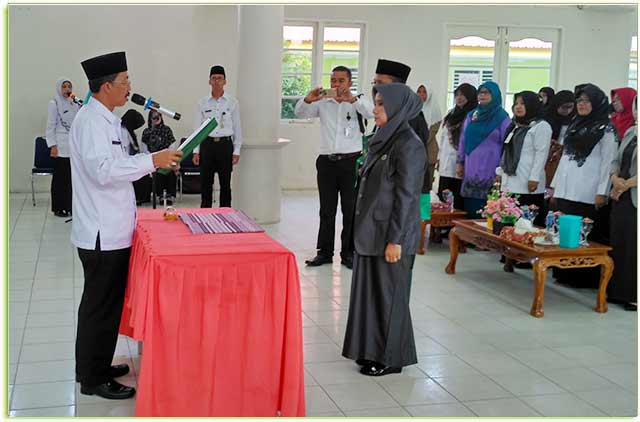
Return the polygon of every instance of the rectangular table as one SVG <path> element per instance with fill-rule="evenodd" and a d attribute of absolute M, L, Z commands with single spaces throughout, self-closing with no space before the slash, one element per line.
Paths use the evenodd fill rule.
<path fill-rule="evenodd" d="M 431 218 L 428 220 L 421 220 L 421 233 L 420 242 L 417 254 L 423 255 L 425 252 L 425 233 L 427 225 L 431 225 L 430 237 L 430 241 L 440 237 L 439 229 L 453 227 L 453 221 L 466 218 L 467 212 L 462 210 L 444 211 L 434 211 L 432 208 L 431 213 Z M 435 234 L 437 230 L 437 235 Z"/>
<path fill-rule="evenodd" d="M 269 416 L 305 416 L 300 285 L 295 255 L 264 233 L 218 234 L 194 234 L 180 221 L 163 221 L 162 210 L 138 209 L 138 218 L 133 240 L 128 281 L 120 332 L 144 343 L 136 402 L 136 416 Z M 191 212 L 211 212 L 211 209 L 181 210 Z M 221 213 L 232 209 L 215 209 Z"/>
<path fill-rule="evenodd" d="M 530 314 L 536 317 L 543 317 L 544 286 L 546 278 L 546 272 L 549 267 L 566 268 L 579 268 L 601 266 L 601 275 L 595 310 L 601 313 L 607 312 L 608 308 L 605 296 L 607 285 L 612 275 L 614 264 L 608 253 L 611 247 L 592 242 L 587 246 L 581 246 L 574 249 L 562 248 L 558 246 L 542 246 L 536 245 L 530 246 L 523 243 L 504 239 L 495 234 L 485 226 L 478 224 L 487 222 L 485 220 L 457 220 L 449 234 L 450 246 L 450 260 L 445 270 L 447 274 L 455 274 L 455 268 L 458 255 L 458 244 L 460 240 L 476 245 L 482 248 L 497 252 L 509 259 L 521 262 L 528 262 L 533 265 L 534 281 L 534 296 Z M 505 271 L 511 270 L 509 261 L 505 266 Z"/>

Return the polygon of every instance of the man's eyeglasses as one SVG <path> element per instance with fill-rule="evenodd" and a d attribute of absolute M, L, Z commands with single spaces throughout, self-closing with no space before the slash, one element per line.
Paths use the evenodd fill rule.
<path fill-rule="evenodd" d="M 225 77 L 217 77 L 213 76 L 209 79 L 215 81 L 224 81 L 225 79 Z"/>
<path fill-rule="evenodd" d="M 119 81 L 115 80 L 111 83 L 116 84 L 127 85 L 131 85 L 131 81 L 127 79 L 127 80 L 123 81 Z"/>

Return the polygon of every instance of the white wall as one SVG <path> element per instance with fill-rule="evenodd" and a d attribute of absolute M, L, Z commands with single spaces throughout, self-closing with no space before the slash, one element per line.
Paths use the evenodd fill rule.
<path fill-rule="evenodd" d="M 177 136 L 185 136 L 190 132 L 196 101 L 210 91 L 207 83 L 209 66 L 218 62 L 226 66 L 228 78 L 227 92 L 236 93 L 238 53 L 237 7 L 218 5 L 183 6 L 147 5 L 94 6 L 10 5 L 9 11 L 9 93 L 10 191 L 29 191 L 29 176 L 33 158 L 33 139 L 45 131 L 47 101 L 53 95 L 54 85 L 59 76 L 71 77 L 76 92 L 84 97 L 88 87 L 79 62 L 98 54 L 120 50 L 126 50 L 134 92 L 150 95 L 183 114 L 183 121 L 170 124 Z M 364 65 L 361 72 L 364 89 L 368 90 L 377 59 L 381 57 L 403 61 L 411 65 L 413 70 L 408 83 L 414 87 L 422 81 L 430 81 L 433 87 L 440 90 L 440 103 L 444 104 L 448 47 L 445 30 L 447 24 L 462 24 L 553 27 L 561 29 L 558 82 L 555 87 L 572 89 L 575 84 L 587 81 L 594 82 L 606 91 L 627 84 L 628 60 L 631 34 L 637 33 L 637 10 L 629 6 L 623 8 L 587 6 L 583 11 L 573 6 L 339 6 L 335 5 L 305 6 L 285 6 L 285 18 L 366 23 Z M 318 122 L 308 124 L 280 123 L 279 136 L 293 140 L 283 151 L 283 187 L 290 189 L 316 189 L 315 161 L 320 134 Z M 38 182 L 40 191 L 48 190 L 49 179 Z M 122 114 L 126 107 L 117 110 Z"/>
<path fill-rule="evenodd" d="M 33 145 L 35 137 L 44 134 L 46 126 L 47 102 L 53 96 L 57 79 L 62 76 L 70 78 L 74 84 L 74 90 L 82 99 L 88 90 L 87 81 L 80 64 L 82 60 L 101 54 L 116 51 L 126 51 L 132 90 L 146 96 L 152 96 L 164 105 L 182 114 L 182 121 L 169 123 L 177 137 L 187 136 L 191 132 L 197 100 L 211 92 L 208 83 L 210 66 L 222 63 L 226 69 L 228 82 L 227 91 L 233 94 L 236 90 L 237 40 L 237 7 L 220 5 L 194 6 L 148 5 L 92 6 L 10 5 L 9 10 L 9 105 L 10 191 L 30 191 L 30 171 L 33 164 Z M 51 178 L 39 178 L 38 189 L 42 191 L 48 190 Z M 129 108 L 134 108 L 146 115 L 140 107 L 130 103 L 115 111 L 120 115 Z"/>
<path fill-rule="evenodd" d="M 431 82 L 432 88 L 438 90 L 440 104 L 444 107 L 446 98 L 448 41 L 445 28 L 447 24 L 493 25 L 561 28 L 557 89 L 572 89 L 576 84 L 589 81 L 598 85 L 607 93 L 613 88 L 627 85 L 629 52 L 631 36 L 637 33 L 637 9 L 627 6 L 623 8 L 586 6 L 583 11 L 574 6 L 441 6 L 428 5 L 414 6 L 285 6 L 285 19 L 324 20 L 328 22 L 362 22 L 366 24 L 365 61 L 361 73 L 362 87 L 367 93 L 378 58 L 386 58 L 401 61 L 410 65 L 412 69 L 408 84 L 414 87 L 425 81 Z M 281 122 L 280 136 L 294 141 L 284 151 L 284 187 L 291 189 L 315 189 L 315 161 L 320 134 L 319 123 L 306 124 Z"/>

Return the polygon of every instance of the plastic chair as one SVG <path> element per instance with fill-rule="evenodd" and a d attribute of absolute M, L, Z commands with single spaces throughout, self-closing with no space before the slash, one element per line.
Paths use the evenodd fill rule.
<path fill-rule="evenodd" d="M 54 172 L 55 162 L 54 158 L 50 156 L 50 149 L 47 145 L 45 137 L 38 137 L 35 139 L 34 162 L 34 166 L 32 169 L 31 177 L 32 197 L 33 206 L 36 206 L 35 195 L 35 176 L 52 176 Z"/>

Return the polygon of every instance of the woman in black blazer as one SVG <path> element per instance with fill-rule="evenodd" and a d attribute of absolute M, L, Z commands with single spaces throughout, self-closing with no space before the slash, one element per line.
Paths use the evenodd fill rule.
<path fill-rule="evenodd" d="M 418 363 L 409 308 L 409 282 L 419 236 L 420 223 L 419 200 L 426 164 L 426 152 L 423 144 L 407 122 L 416 117 L 421 110 L 422 103 L 419 97 L 404 84 L 394 83 L 374 86 L 374 116 L 378 130 L 369 143 L 369 151 L 362 169 L 355 209 L 354 230 L 355 255 L 348 320 L 343 350 L 343 356 L 357 361 L 364 375 L 377 376 L 401 372 L 402 367 Z"/>

